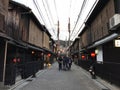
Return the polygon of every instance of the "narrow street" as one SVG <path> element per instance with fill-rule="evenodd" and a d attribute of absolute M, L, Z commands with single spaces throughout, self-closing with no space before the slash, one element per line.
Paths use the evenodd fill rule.
<path fill-rule="evenodd" d="M 120 90 L 120 0 L 0 0 L 0 90 Z M 70 68 L 67 64 L 71 65 L 72 60 L 73 64 L 71 70 L 60 70 L 62 64 L 69 68 Z M 58 70 L 58 65 L 57 60 L 60 68 Z"/>
<path fill-rule="evenodd" d="M 71 70 L 67 71 L 62 71 L 64 70 L 59 71 L 57 65 L 59 64 L 55 63 L 49 68 L 44 70 L 43 70 L 38 73 L 37 72 L 36 78 L 31 78 L 27 80 L 23 83 L 20 85 L 19 85 L 16 87 L 9 89 L 10 90 L 114 90 L 112 89 L 117 90 L 118 89 L 114 89 L 116 88 L 111 89 L 99 82 L 97 80 L 91 79 L 91 77 L 89 73 L 85 71 L 81 68 L 80 67 L 75 65 L 76 64 L 73 64 Z"/>

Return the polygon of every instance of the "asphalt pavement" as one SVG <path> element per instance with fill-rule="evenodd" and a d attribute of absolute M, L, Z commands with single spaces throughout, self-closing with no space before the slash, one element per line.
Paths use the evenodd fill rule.
<path fill-rule="evenodd" d="M 62 70 L 59 71 L 58 68 L 58 64 L 57 62 L 55 63 L 51 66 L 43 70 L 41 70 L 36 74 L 36 78 L 29 77 L 28 79 L 20 81 L 13 86 L 8 89 L 9 90 L 120 90 L 118 87 L 114 86 L 103 80 L 97 77 L 97 79 L 92 79 L 89 73 L 89 72 L 86 71 L 80 67 L 74 64 L 72 64 L 71 70 L 66 71 Z"/>

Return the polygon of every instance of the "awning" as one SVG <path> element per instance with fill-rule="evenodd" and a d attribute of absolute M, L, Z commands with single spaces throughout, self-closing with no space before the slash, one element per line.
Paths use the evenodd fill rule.
<path fill-rule="evenodd" d="M 103 39 L 96 42 L 92 45 L 88 47 L 88 49 L 92 48 L 105 43 L 110 41 L 118 37 L 120 35 L 118 33 L 114 33 L 109 36 Z"/>
<path fill-rule="evenodd" d="M 54 52 L 46 48 L 42 48 L 44 51 L 48 53 L 55 54 Z"/>
<path fill-rule="evenodd" d="M 33 49 L 44 52 L 44 50 L 39 47 L 38 47 L 31 45 L 27 44 L 27 47 Z"/>
<path fill-rule="evenodd" d="M 8 43 L 14 45 L 14 46 L 26 49 L 28 48 L 21 43 L 18 43 L 20 44 L 13 42 L 15 41 L 7 41 Z"/>
<path fill-rule="evenodd" d="M 5 34 L 0 32 L 0 37 L 8 40 L 13 40 L 13 39 Z"/>

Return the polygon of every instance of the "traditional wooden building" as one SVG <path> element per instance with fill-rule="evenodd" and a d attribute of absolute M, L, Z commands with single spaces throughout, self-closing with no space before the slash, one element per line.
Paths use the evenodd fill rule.
<path fill-rule="evenodd" d="M 0 0 L 0 86 L 2 82 L 3 85 L 3 83 L 5 79 L 4 80 L 5 76 L 4 78 L 5 72 L 5 65 L 4 62 L 5 64 L 6 53 L 5 55 L 6 49 L 6 38 L 7 38 L 5 34 L 5 30 L 6 26 L 5 23 L 7 16 L 8 8 L 9 0 Z"/>
<path fill-rule="evenodd" d="M 80 54 L 79 49 L 80 47 L 79 46 L 80 42 L 79 44 L 80 38 L 79 37 L 75 39 L 71 46 L 69 51 L 71 52 L 70 57 L 71 55 L 73 59 L 76 64 L 78 64 L 79 56 L 79 52 Z"/>
<path fill-rule="evenodd" d="M 4 9 L 1 9 L 1 14 L 4 17 L 0 16 L 0 19 L 4 19 L 0 21 L 3 26 L 0 27 L 1 29 L 0 38 L 1 42 L 0 45 L 2 49 L 1 50 L 1 58 L 0 65 L 1 63 L 0 72 L 1 70 L 0 76 L 0 80 L 6 85 L 10 85 L 15 84 L 16 80 L 20 79 L 24 79 L 27 78 L 32 75 L 35 76 L 35 73 L 44 68 L 44 60 L 45 60 L 44 56 L 48 54 L 46 53 L 52 52 L 50 49 L 50 44 L 49 42 L 51 38 L 51 36 L 47 29 L 40 23 L 34 14 L 31 10 L 31 9 L 21 4 L 14 1 L 7 2 L 6 0 L 0 3 L 4 4 L 1 7 Z M 9 2 L 9 7 L 8 5 Z M 5 6 L 7 7 L 2 7 Z"/>
<path fill-rule="evenodd" d="M 120 1 L 118 0 L 99 0 L 97 4 L 86 22 L 85 23 L 86 26 L 84 28 L 80 34 L 81 41 L 80 39 L 81 48 L 80 52 L 81 52 L 86 55 L 87 55 L 87 61 L 86 59 L 83 64 L 83 59 L 82 61 L 81 59 L 80 65 L 87 69 L 87 71 L 91 63 L 96 63 L 96 74 L 101 77 L 113 83 L 120 85 L 120 80 L 119 75 L 120 77 L 120 70 L 117 68 L 120 68 L 120 57 L 119 52 L 120 54 L 120 48 L 119 44 L 120 38 L 119 40 L 120 33 L 119 26 L 120 28 L 119 22 L 120 24 Z"/>

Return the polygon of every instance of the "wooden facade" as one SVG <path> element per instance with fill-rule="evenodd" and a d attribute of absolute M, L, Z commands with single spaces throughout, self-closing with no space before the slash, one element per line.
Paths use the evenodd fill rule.
<path fill-rule="evenodd" d="M 74 42 L 72 44 L 69 50 L 71 53 L 69 53 L 69 56 L 72 56 L 73 59 L 76 64 L 78 64 L 78 62 L 80 51 L 79 52 L 80 48 L 80 44 L 79 41 L 80 43 L 80 38 L 76 38 Z"/>
<path fill-rule="evenodd" d="M 15 84 L 16 80 L 17 77 L 20 76 L 22 80 L 32 75 L 35 76 L 35 73 L 39 70 L 44 68 L 44 63 L 46 58 L 44 58 L 45 55 L 46 57 L 48 53 L 54 54 L 54 51 L 50 51 L 54 48 L 50 49 L 50 42 L 51 36 L 47 29 L 40 23 L 34 14 L 31 10 L 31 9 L 21 4 L 14 1 L 13 1 L 4 0 L 0 1 L 0 25 L 1 23 L 0 30 L 0 42 L 1 40 L 0 46 L 1 50 L 0 55 L 4 57 L 0 57 L 1 61 L 0 62 L 0 82 L 3 82 L 4 85 L 11 85 Z M 55 57 L 50 57 L 51 59 L 51 60 Z"/>
<path fill-rule="evenodd" d="M 109 19 L 114 15 L 115 11 L 114 4 L 114 0 L 110 0 L 109 2 L 106 0 L 105 2 L 104 0 L 104 4 L 102 1 L 99 1 L 99 3 L 93 11 L 91 15 L 87 21 L 86 21 L 85 25 L 86 25 L 83 31 L 84 33 L 83 32 L 81 36 L 82 38 L 82 42 L 81 42 L 83 46 L 81 47 L 86 47 L 101 39 L 102 39 L 107 36 L 111 34 L 108 29 L 109 29 Z M 104 5 L 101 5 L 102 4 Z"/>
<path fill-rule="evenodd" d="M 22 41 L 27 41 L 28 39 L 28 34 L 27 34 L 29 29 L 29 25 L 28 27 L 29 23 L 29 19 L 28 16 L 29 18 L 28 14 L 25 14 L 25 13 L 30 11 L 30 9 L 29 8 L 25 9 L 22 9 L 26 6 L 19 7 L 18 4 L 19 3 L 11 2 L 10 2 L 8 10 L 9 10 L 8 15 L 6 22 L 7 26 L 6 24 L 7 29 L 6 30 L 6 34 L 10 37 L 11 37 L 16 40 L 20 41 L 24 40 Z"/>
<path fill-rule="evenodd" d="M 80 40 L 81 46 L 81 48 L 85 48 L 92 43 L 91 38 L 91 31 L 89 27 L 88 26 L 84 28 L 83 32 L 78 36 L 82 37 L 80 38 L 81 42 Z"/>
<path fill-rule="evenodd" d="M 5 64 L 4 66 L 5 60 L 4 62 L 6 55 L 5 54 L 5 50 L 6 46 L 5 48 L 6 43 L 4 39 L 6 38 L 5 35 L 6 24 L 5 23 L 7 16 L 9 1 L 10 0 L 0 0 L 0 85 L 2 81 L 3 82 L 4 81 L 3 77 L 4 79 L 5 69 Z"/>
<path fill-rule="evenodd" d="M 43 30 L 38 27 L 34 22 L 33 20 L 30 20 L 29 31 L 29 36 L 28 43 L 34 44 L 35 45 L 39 47 L 43 47 L 43 44 L 42 46 L 43 43 L 42 44 L 43 39 Z"/>
<path fill-rule="evenodd" d="M 8 7 L 9 0 L 0 0 L 0 32 L 5 32 L 5 20 L 7 15 Z"/>
<path fill-rule="evenodd" d="M 43 48 L 43 47 L 49 50 L 50 48 L 49 43 L 51 36 L 50 34 L 44 25 L 40 24 L 40 23 L 37 19 L 35 15 L 31 12 L 31 9 L 26 7 L 23 5 L 19 6 L 19 3 L 11 2 L 9 6 L 9 10 L 7 22 L 7 34 L 11 37 L 17 40 L 21 41 L 25 43 L 29 43 L 30 44 L 38 47 Z"/>
<path fill-rule="evenodd" d="M 79 65 L 87 70 L 88 70 L 91 64 L 95 63 L 96 73 L 96 74 L 104 79 L 105 79 L 115 84 L 120 85 L 120 80 L 119 76 L 120 74 L 120 70 L 117 69 L 120 68 L 120 59 L 119 61 L 120 55 L 119 56 L 120 51 L 120 47 L 118 47 L 116 48 L 114 44 L 115 40 L 118 39 L 119 41 L 120 31 L 120 26 L 118 25 L 113 29 L 112 30 L 110 26 L 111 22 L 113 25 L 113 22 L 109 21 L 117 14 L 119 17 L 120 13 L 120 1 L 118 0 L 99 0 L 97 4 L 89 17 L 85 23 L 85 27 L 79 35 L 80 39 L 80 55 L 85 55 L 86 59 L 84 60 L 83 61 L 80 57 L 79 60 Z M 91 53 L 95 53 L 96 55 L 93 57 L 92 58 Z M 77 42 L 73 41 L 76 43 L 79 43 Z M 116 18 L 119 19 L 120 19 L 120 18 Z M 118 23 L 120 23 L 119 21 Z M 71 48 L 73 48 L 72 46 Z M 74 52 L 76 52 L 75 50 Z M 77 49 L 77 46 L 76 47 Z"/>
<path fill-rule="evenodd" d="M 44 38 L 43 42 L 44 40 L 43 47 L 44 47 L 48 49 L 50 48 L 49 45 L 49 41 L 50 41 L 49 37 L 45 32 L 44 34 Z"/>
<path fill-rule="evenodd" d="M 51 37 L 50 33 L 47 31 L 44 31 L 43 36 L 43 47 L 47 49 L 50 49 L 50 43 L 49 45 L 50 41 L 50 38 L 48 37 Z M 46 28 L 44 29 L 46 30 Z"/>

